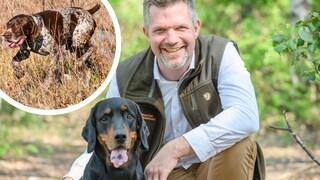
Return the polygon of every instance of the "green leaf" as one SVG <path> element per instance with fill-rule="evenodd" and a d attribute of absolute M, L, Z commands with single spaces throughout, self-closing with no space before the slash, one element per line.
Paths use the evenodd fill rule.
<path fill-rule="evenodd" d="M 314 54 L 318 47 L 318 42 L 319 41 L 315 40 L 313 42 L 308 45 L 309 49 L 310 49 L 310 53 L 313 54 Z"/>
<path fill-rule="evenodd" d="M 310 13 L 310 16 L 313 17 L 317 17 L 319 20 L 320 16 L 319 18 L 319 13 L 317 12 L 314 12 Z"/>
<path fill-rule="evenodd" d="M 39 154 L 40 152 L 38 148 L 34 145 L 30 144 L 28 144 L 26 148 L 29 152 L 36 154 Z"/>
<path fill-rule="evenodd" d="M 316 75 L 313 73 L 308 75 L 308 79 L 312 81 L 316 80 Z"/>
<path fill-rule="evenodd" d="M 288 40 L 286 43 L 287 47 L 292 51 L 294 51 L 295 50 L 297 46 L 296 47 L 297 43 L 297 40 L 295 39 L 290 39 L 292 40 Z"/>
<path fill-rule="evenodd" d="M 300 38 L 299 38 L 297 42 L 297 46 L 303 46 L 305 41 Z"/>
<path fill-rule="evenodd" d="M 312 34 L 311 34 L 308 32 L 306 27 L 302 27 L 300 28 L 298 33 L 301 39 L 307 42 L 311 42 L 309 43 L 313 42 L 313 39 Z"/>
<path fill-rule="evenodd" d="M 310 32 L 314 32 L 318 29 L 311 23 L 306 24 L 308 27 L 310 31 Z"/>
<path fill-rule="evenodd" d="M 274 50 L 280 54 L 285 50 L 287 49 L 287 45 L 286 45 L 283 43 L 279 44 L 274 47 Z"/>
<path fill-rule="evenodd" d="M 277 34 L 279 35 L 274 35 L 272 38 L 274 42 L 280 43 L 284 41 L 285 39 L 286 41 L 286 36 L 282 34 Z"/>
<path fill-rule="evenodd" d="M 312 60 L 312 63 L 315 64 L 320 64 L 320 58 L 319 58 Z"/>
<path fill-rule="evenodd" d="M 313 60 L 312 59 L 312 63 L 313 63 L 318 74 L 320 75 L 320 58 L 318 58 Z"/>
<path fill-rule="evenodd" d="M 312 81 L 316 80 L 316 75 L 317 75 L 315 70 L 313 69 L 311 70 L 307 70 L 302 73 L 304 75 L 308 78 L 307 79 Z"/>
<path fill-rule="evenodd" d="M 312 62 L 315 66 L 320 65 L 320 58 L 319 58 L 312 60 Z"/>
<path fill-rule="evenodd" d="M 301 21 L 297 21 L 295 24 L 296 29 L 297 28 L 303 26 L 304 26 L 305 22 L 300 20 Z"/>
<path fill-rule="evenodd" d="M 305 48 L 298 48 L 294 51 L 293 52 L 293 57 L 294 61 L 292 63 L 294 64 L 299 61 L 303 59 L 304 58 L 308 58 L 308 50 Z"/>

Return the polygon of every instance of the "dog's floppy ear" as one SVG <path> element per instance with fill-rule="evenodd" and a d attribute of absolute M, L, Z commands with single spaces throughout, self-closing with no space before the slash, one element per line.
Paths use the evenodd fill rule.
<path fill-rule="evenodd" d="M 88 118 L 84 127 L 82 131 L 82 136 L 88 143 L 87 152 L 90 153 L 93 151 L 96 144 L 96 134 L 95 123 L 95 119 L 94 115 L 96 110 L 96 106 L 94 106 L 91 110 L 90 116 Z"/>
<path fill-rule="evenodd" d="M 41 31 L 41 28 L 37 25 L 35 21 L 31 16 L 25 15 L 24 16 L 25 20 L 27 24 L 28 25 L 23 26 L 23 33 L 25 33 L 25 35 L 30 37 L 33 42 L 35 41 L 35 40 L 39 35 Z"/>
<path fill-rule="evenodd" d="M 143 118 L 142 115 L 141 111 L 138 105 L 136 103 L 137 114 L 138 112 L 137 117 L 137 123 L 139 128 L 138 131 L 138 135 L 140 138 L 140 140 L 139 144 L 140 148 L 144 150 L 148 150 L 149 148 L 148 142 L 149 130 L 146 123 Z"/>
<path fill-rule="evenodd" d="M 34 42 L 39 35 L 41 31 L 41 29 L 37 24 L 36 26 L 35 22 L 32 22 L 31 33 L 30 31 L 30 36 L 33 42 Z"/>

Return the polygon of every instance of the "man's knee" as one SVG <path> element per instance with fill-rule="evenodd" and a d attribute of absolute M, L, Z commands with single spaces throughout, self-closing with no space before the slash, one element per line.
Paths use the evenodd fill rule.
<path fill-rule="evenodd" d="M 252 179 L 253 174 L 254 170 L 254 165 L 256 157 L 256 143 L 252 137 L 248 137 L 235 144 L 229 148 L 217 154 L 211 158 L 201 164 L 198 171 L 198 175 L 197 179 Z"/>

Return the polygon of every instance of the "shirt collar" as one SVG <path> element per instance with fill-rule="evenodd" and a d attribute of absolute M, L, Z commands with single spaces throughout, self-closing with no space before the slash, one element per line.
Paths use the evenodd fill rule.
<path fill-rule="evenodd" d="M 154 60 L 154 66 L 153 70 L 154 78 L 155 80 L 159 80 L 163 82 L 170 82 L 164 78 L 160 73 L 159 68 L 157 64 L 157 58 L 155 55 Z M 195 52 L 193 50 L 191 62 L 189 68 L 185 73 L 185 74 L 191 70 L 195 68 L 195 55 L 194 57 Z"/>

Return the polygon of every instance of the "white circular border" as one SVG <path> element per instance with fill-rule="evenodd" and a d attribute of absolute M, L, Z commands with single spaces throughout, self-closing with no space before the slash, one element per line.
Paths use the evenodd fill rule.
<path fill-rule="evenodd" d="M 115 13 L 113 9 L 107 0 L 101 0 L 104 5 L 107 9 L 109 14 L 110 15 L 115 29 L 116 35 L 116 48 L 115 57 L 114 57 L 112 66 L 107 77 L 102 84 L 93 94 L 83 101 L 75 105 L 66 108 L 54 110 L 45 110 L 32 108 L 24 105 L 14 100 L 3 92 L 4 91 L 0 90 L 0 97 L 2 98 L 9 103 L 17 108 L 21 109 L 21 110 L 40 115 L 59 115 L 68 113 L 76 110 L 86 105 L 92 101 L 104 91 L 107 86 L 110 82 L 115 72 L 119 62 L 121 49 L 121 36 L 120 27 Z"/>

